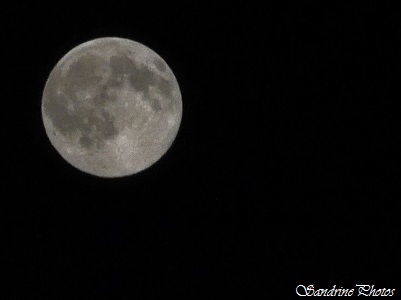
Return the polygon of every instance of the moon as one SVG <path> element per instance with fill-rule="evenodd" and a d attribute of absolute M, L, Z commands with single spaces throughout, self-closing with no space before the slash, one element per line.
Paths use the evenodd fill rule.
<path fill-rule="evenodd" d="M 157 53 L 140 43 L 124 38 L 106 37 L 92 40 L 79 45 L 68 52 L 55 66 L 47 79 L 42 96 L 42 118 L 46 133 L 52 145 L 65 160 L 74 167 L 86 173 L 100 177 L 124 177 L 143 171 L 159 160 L 169 149 L 176 137 L 180 126 L 182 115 L 182 102 L 181 93 L 176 78 L 168 65 Z"/>

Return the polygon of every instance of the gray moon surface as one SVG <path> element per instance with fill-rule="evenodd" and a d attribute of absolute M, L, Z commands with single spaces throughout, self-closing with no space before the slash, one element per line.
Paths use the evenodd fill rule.
<path fill-rule="evenodd" d="M 58 62 L 51 72 L 46 82 L 42 99 L 42 117 L 46 133 L 52 145 L 69 164 L 86 173 L 101 177 L 120 177 L 132 175 L 149 167 L 159 160 L 171 146 L 178 132 L 182 116 L 182 104 L 181 93 L 176 78 L 168 65 L 157 53 L 140 43 L 128 39 L 113 37 L 106 37 L 88 41 L 72 49 Z"/>

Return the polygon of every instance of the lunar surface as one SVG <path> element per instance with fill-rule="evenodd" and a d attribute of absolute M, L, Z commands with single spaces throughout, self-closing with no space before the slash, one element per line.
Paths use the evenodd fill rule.
<path fill-rule="evenodd" d="M 82 44 L 72 49 L 59 61 L 51 72 L 45 86 L 42 101 L 42 116 L 45 129 L 51 143 L 64 159 L 73 166 L 82 171 L 100 177 L 122 177 L 137 173 L 151 166 L 163 156 L 172 144 L 178 132 L 182 115 L 181 93 L 175 76 L 165 61 L 151 49 L 135 41 L 119 38 L 99 38 Z"/>

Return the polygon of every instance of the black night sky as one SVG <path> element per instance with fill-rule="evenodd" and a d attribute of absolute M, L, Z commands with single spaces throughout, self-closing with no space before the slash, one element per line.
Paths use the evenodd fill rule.
<path fill-rule="evenodd" d="M 400 278 L 400 145 L 400 17 L 392 5 L 372 1 L 288 2 L 282 6 L 226 3 L 212 4 L 200 3 L 147 5 L 142 2 L 126 5 L 114 3 L 89 5 L 82 4 L 49 3 L 43 6 L 35 4 L 15 4 L 2 11 L 3 63 L 2 168 L 1 237 L 4 254 L 0 266 L 1 299 L 285 299 L 298 297 L 295 292 L 296 286 L 314 284 L 316 288 L 354 288 L 356 284 L 367 284 L 401 293 Z M 98 178 L 78 171 L 62 159 L 47 138 L 41 118 L 41 96 L 48 75 L 60 58 L 72 48 L 91 39 L 109 36 L 123 37 L 140 42 L 157 52 L 173 70 L 181 89 L 183 104 L 183 120 L 174 144 L 162 159 L 150 168 L 133 176 L 117 179 Z"/>

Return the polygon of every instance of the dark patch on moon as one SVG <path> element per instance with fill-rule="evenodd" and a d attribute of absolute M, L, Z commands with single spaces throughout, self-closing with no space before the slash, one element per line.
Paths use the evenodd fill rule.
<path fill-rule="evenodd" d="M 157 83 L 158 79 L 155 75 L 155 73 L 150 70 L 146 67 L 138 67 L 133 69 L 132 68 L 129 79 L 132 87 L 139 92 L 148 93 L 149 91 L 150 86 L 154 86 Z"/>
<path fill-rule="evenodd" d="M 97 106 L 103 106 L 106 102 L 110 100 L 110 96 L 109 98 L 107 93 L 108 91 L 108 90 L 107 86 L 103 85 L 102 85 L 99 92 L 93 99 L 94 104 Z"/>
<path fill-rule="evenodd" d="M 111 88 L 115 86 L 109 83 L 111 81 L 110 79 L 106 82 L 107 83 L 100 86 L 102 87 L 99 87 L 99 90 L 93 98 L 93 102 L 96 106 L 101 107 L 102 107 L 108 102 L 113 102 L 117 101 L 116 97 L 110 93 Z"/>
<path fill-rule="evenodd" d="M 114 76 L 116 77 L 112 76 L 114 77 L 109 77 L 107 81 L 107 86 L 109 87 L 113 87 L 117 88 L 121 87 L 123 83 L 123 79 L 122 76 Z"/>
<path fill-rule="evenodd" d="M 67 107 L 67 97 L 64 95 L 58 95 L 51 93 L 51 89 L 45 91 L 44 97 L 44 110 L 46 114 L 51 120 L 54 127 L 64 136 L 69 137 L 78 132 L 82 134 L 80 142 L 83 147 L 88 148 L 95 144 L 99 148 L 105 140 L 111 139 L 118 134 L 118 130 L 114 124 L 114 119 L 111 114 L 104 110 L 101 106 L 93 104 L 86 107 L 81 107 L 75 106 L 75 110 L 72 112 Z"/>
<path fill-rule="evenodd" d="M 117 135 L 118 134 L 118 130 L 117 129 L 114 125 L 114 119 L 111 115 L 110 113 L 103 109 L 101 113 L 102 117 L 102 120 L 96 124 L 97 126 L 98 131 L 101 133 L 101 137 L 107 140 Z"/>
<path fill-rule="evenodd" d="M 173 85 L 170 81 L 163 78 L 160 78 L 159 82 L 157 87 L 158 87 L 162 95 L 167 97 L 170 98 L 173 94 Z"/>
<path fill-rule="evenodd" d="M 72 133 L 76 130 L 75 126 L 77 119 L 75 115 L 71 114 L 66 105 L 67 100 L 63 95 L 57 96 L 50 95 L 47 93 L 45 93 L 44 109 L 48 117 L 51 118 L 54 127 L 55 127 L 64 135 L 68 135 Z"/>
<path fill-rule="evenodd" d="M 163 96 L 170 98 L 173 94 L 173 84 L 168 80 L 162 77 L 147 67 L 137 63 L 125 55 L 115 55 L 110 58 L 109 63 L 112 72 L 112 76 L 108 79 L 107 86 L 117 85 L 115 86 L 120 86 L 124 75 L 128 75 L 130 85 L 131 85 L 134 90 L 144 93 L 144 100 L 149 102 L 153 110 L 157 112 L 163 109 L 159 100 L 151 97 L 149 93 L 150 87 L 155 86 Z M 162 72 L 166 71 L 166 65 L 160 58 L 154 58 L 153 63 Z M 101 95 L 98 103 L 103 103 L 103 99 L 108 98 Z"/>
<path fill-rule="evenodd" d="M 77 61 L 73 62 L 70 66 L 66 75 L 63 81 L 65 82 L 64 87 L 66 92 L 69 97 L 74 98 L 76 93 L 87 88 L 91 86 L 97 85 L 101 80 L 101 76 L 97 75 L 96 76 L 96 72 L 102 64 L 102 59 L 92 54 L 86 54 L 79 57 Z"/>
<path fill-rule="evenodd" d="M 93 144 L 93 141 L 86 135 L 85 135 L 81 137 L 79 141 L 82 147 L 86 148 L 90 148 Z"/>
<path fill-rule="evenodd" d="M 115 101 L 116 99 L 108 94 L 110 87 L 107 82 L 99 88 L 98 86 L 102 76 L 96 76 L 95 73 L 101 65 L 102 61 L 99 57 L 89 54 L 79 56 L 78 60 L 72 63 L 64 79 L 59 70 L 54 72 L 50 75 L 48 83 L 44 92 L 44 110 L 52 122 L 54 127 L 64 136 L 69 137 L 78 132 L 83 134 L 79 142 L 84 148 L 89 148 L 95 145 L 99 147 L 104 144 L 104 141 L 112 138 L 118 134 L 118 131 L 114 124 L 114 119 L 108 112 L 103 109 L 104 105 L 109 101 Z M 94 91 L 89 99 L 79 99 L 76 94 L 86 90 L 90 90 Z M 68 103 L 70 100 L 73 110 L 68 109 Z M 60 94 L 56 94 L 58 89 L 65 91 Z M 124 66 L 116 64 L 121 68 Z"/>
<path fill-rule="evenodd" d="M 160 59 L 159 58 L 155 58 L 153 61 L 154 64 L 159 71 L 164 72 L 166 71 L 166 66 L 164 62 Z"/>
<path fill-rule="evenodd" d="M 172 83 L 168 80 L 162 77 L 147 67 L 144 66 L 140 67 L 134 67 L 130 73 L 129 78 L 129 82 L 133 89 L 139 92 L 144 93 L 143 97 L 144 101 L 149 101 L 150 104 L 153 110 L 157 112 L 162 110 L 162 106 L 159 100 L 152 97 L 149 92 L 151 87 L 156 87 L 159 91 L 162 96 L 168 99 L 173 95 L 173 91 L 174 87 Z"/>
<path fill-rule="evenodd" d="M 108 112 L 103 109 L 101 112 L 101 117 L 96 116 L 96 114 L 91 111 L 89 113 L 88 124 L 82 124 L 80 129 L 82 136 L 79 141 L 82 147 L 87 148 L 91 148 L 94 144 L 99 150 L 104 145 L 104 141 L 108 140 L 112 138 L 118 134 L 118 130 L 114 125 L 114 119 Z M 94 127 L 94 125 L 96 129 L 93 133 L 91 131 Z"/>
<path fill-rule="evenodd" d="M 129 57 L 125 56 L 112 56 L 110 59 L 110 66 L 113 76 L 120 76 L 128 73 L 135 67 L 134 63 Z"/>
<path fill-rule="evenodd" d="M 159 100 L 155 98 L 151 98 L 149 99 L 151 107 L 153 111 L 158 112 L 162 110 L 162 108 L 161 104 Z"/>

